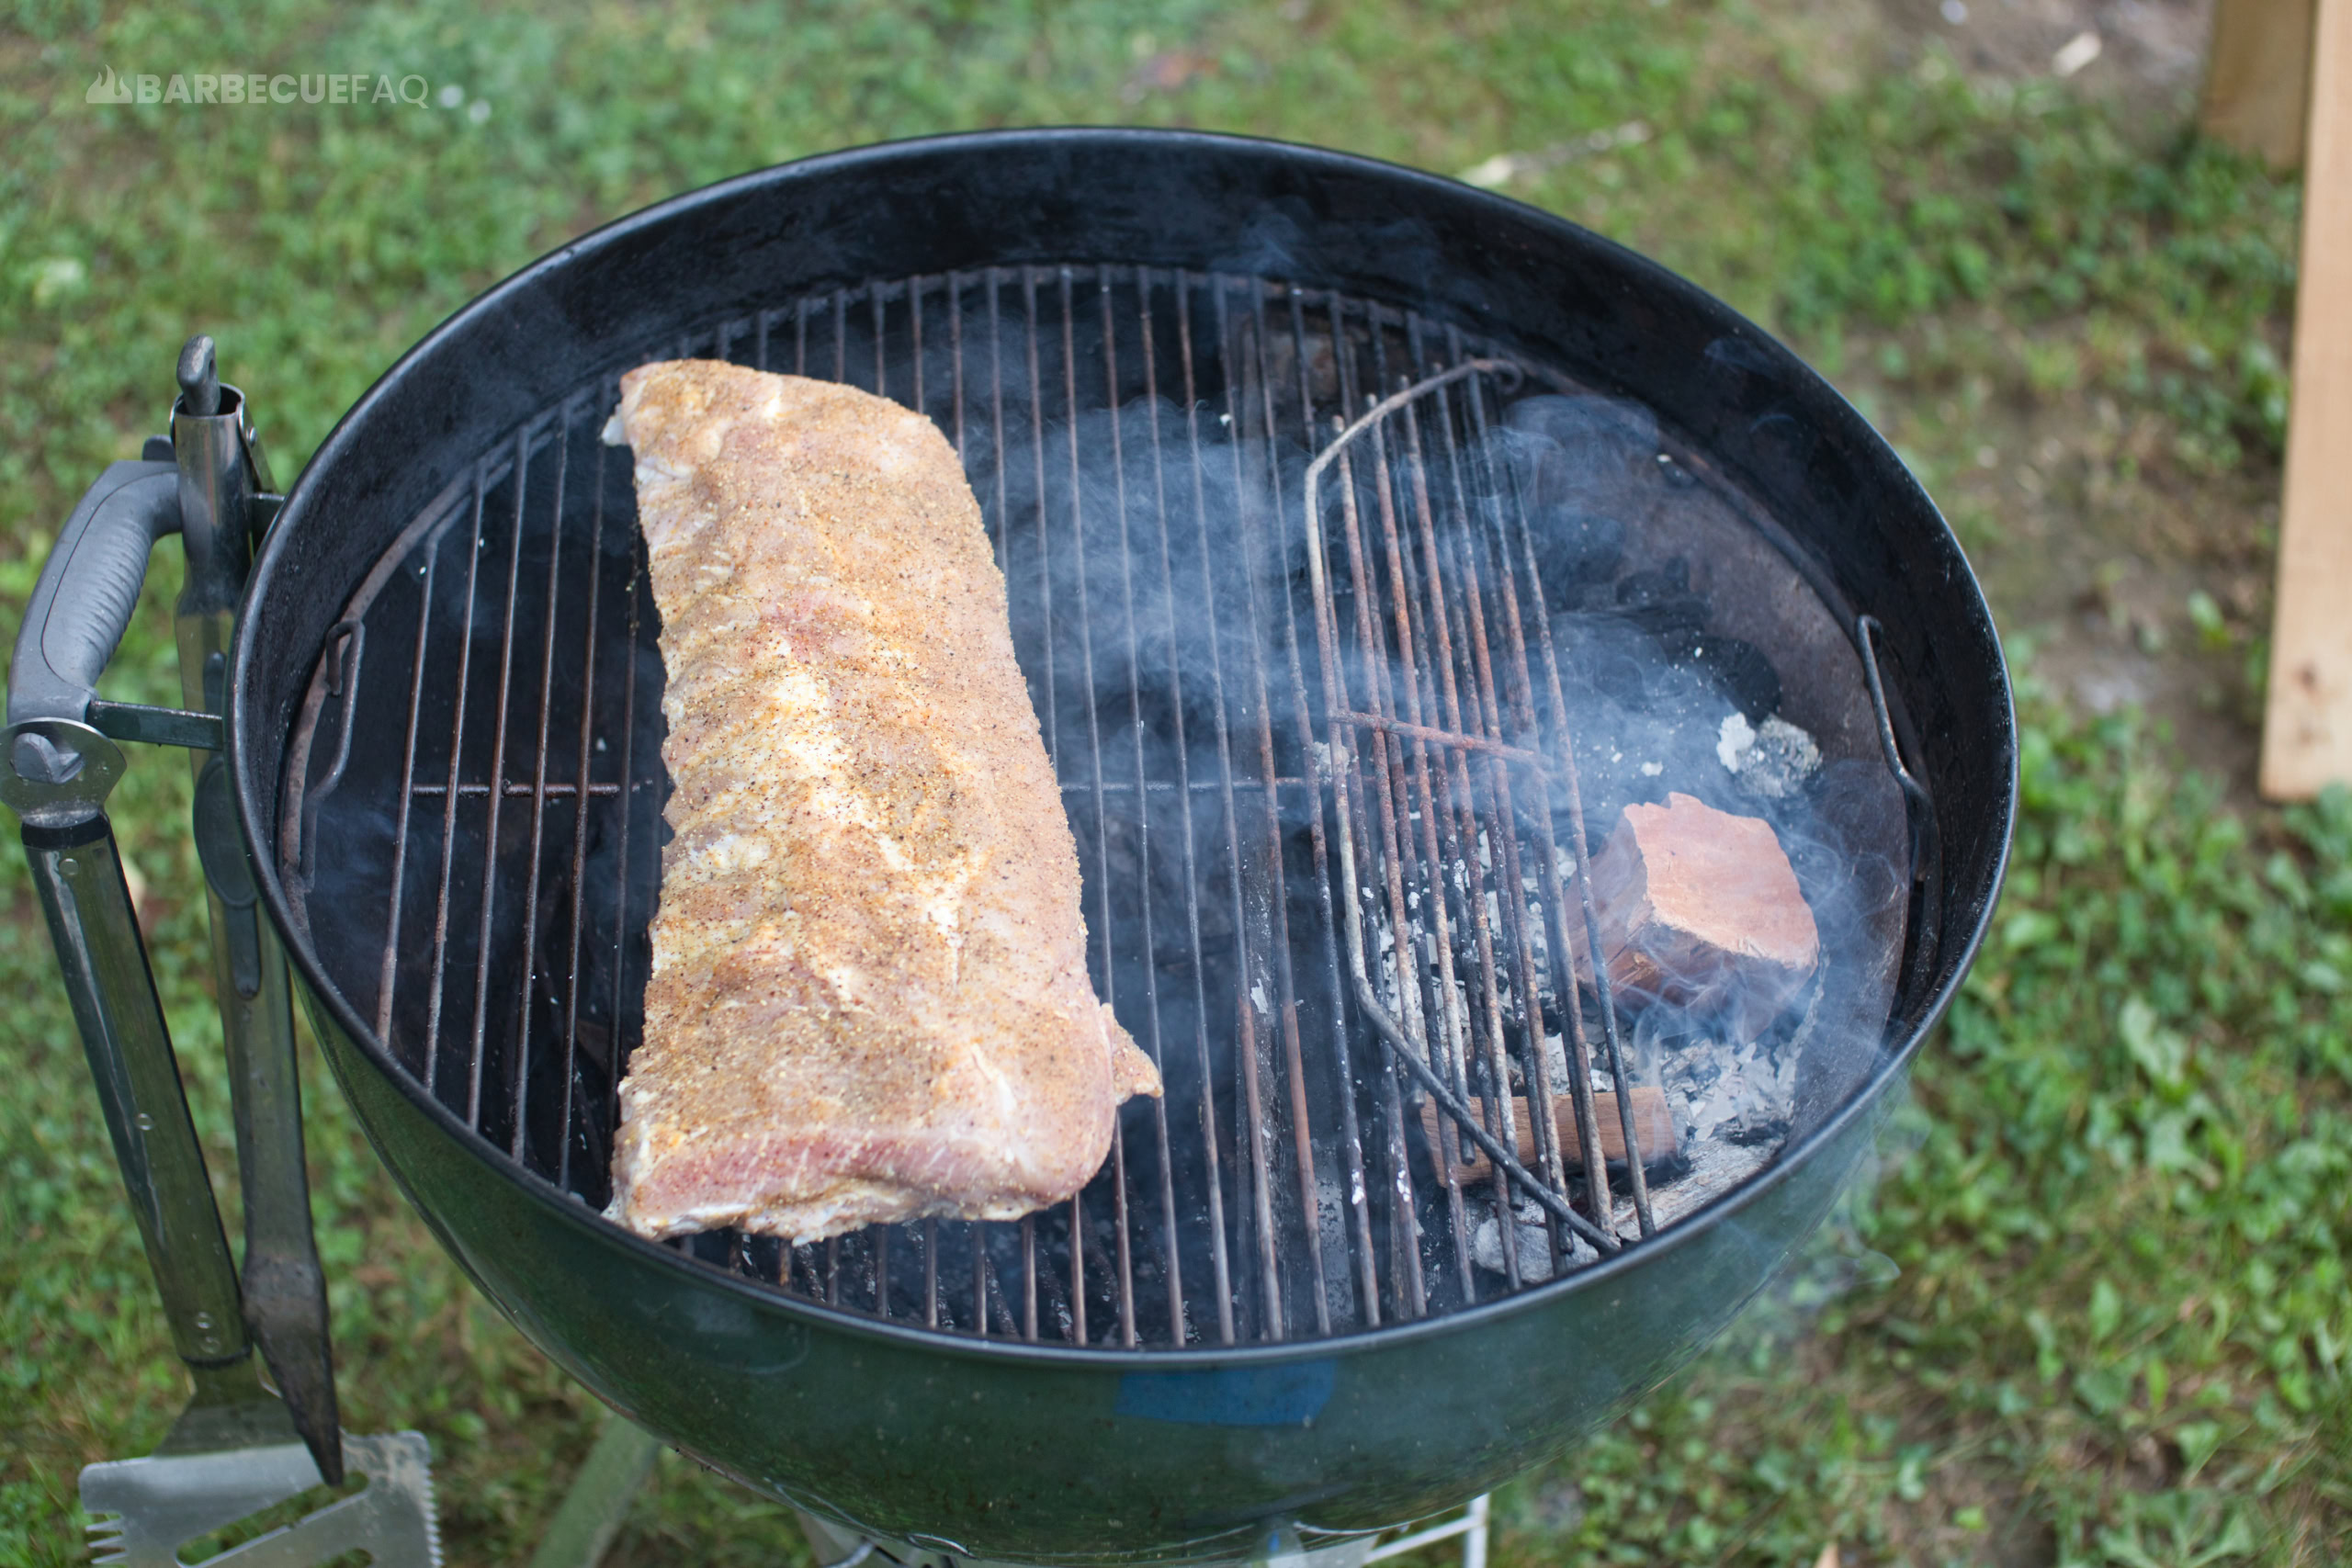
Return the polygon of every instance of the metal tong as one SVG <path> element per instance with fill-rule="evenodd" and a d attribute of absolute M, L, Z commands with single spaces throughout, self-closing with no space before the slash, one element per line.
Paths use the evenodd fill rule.
<path fill-rule="evenodd" d="M 339 1431 L 323 1278 L 311 1230 L 286 953 L 258 909 L 255 885 L 238 836 L 222 750 L 229 648 L 254 545 L 278 508 L 238 389 L 219 383 L 211 339 L 198 335 L 181 354 L 171 436 L 149 440 L 141 461 L 114 463 L 79 502 L 44 567 L 17 639 L 9 675 L 0 798 L 14 807 L 120 1168 L 178 1351 L 195 1385 L 190 1403 L 152 1458 L 87 1467 L 82 1489 L 107 1562 L 174 1564 L 180 1543 L 324 1483 L 340 1487 L 348 1463 L 369 1478 L 369 1488 L 212 1561 L 296 1565 L 365 1546 L 379 1568 L 427 1568 L 439 1561 L 423 1438 L 347 1438 Z M 123 739 L 192 749 L 195 837 L 208 885 L 212 954 L 232 1090 L 246 1233 L 242 1277 L 231 1258 L 104 802 L 124 769 Z M 102 702 L 94 687 L 130 623 L 153 543 L 176 531 L 185 546 L 187 574 L 174 613 L 185 709 Z M 252 1354 L 257 1346 L 277 1391 L 264 1384 Z"/>

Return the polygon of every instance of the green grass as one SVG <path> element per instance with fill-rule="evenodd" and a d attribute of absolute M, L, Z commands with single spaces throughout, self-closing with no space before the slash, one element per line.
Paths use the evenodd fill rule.
<path fill-rule="evenodd" d="M 1748 4 L 1144 6 L 943 3 L 930 6 L 337 9 L 314 3 L 156 9 L 20 3 L 0 51 L 0 626 L 11 626 L 51 530 L 89 477 L 161 423 L 180 338 L 210 330 L 288 474 L 390 359 L 483 285 L 584 228 L 678 189 L 779 159 L 885 137 L 979 125 L 1117 120 L 1217 127 L 1321 141 L 1450 172 L 1642 119 L 1648 140 L 1534 173 L 1510 188 L 1656 254 L 1790 335 L 1892 431 L 1934 489 L 1969 466 L 1986 420 L 2038 420 L 2063 434 L 2098 399 L 2154 433 L 2118 479 L 2222 509 L 2276 466 L 2297 192 L 2223 152 L 2051 87 L 1969 84 L 1932 50 L 1902 72 L 1841 55 L 1832 26 Z M 1810 1563 L 1832 1541 L 1851 1562 L 2326 1562 L 2352 1554 L 2344 1247 L 2351 1205 L 2352 806 L 2279 814 L 2229 808 L 2130 719 L 2089 720 L 2030 694 L 2024 829 L 1996 939 L 1921 1071 L 1878 1186 L 1729 1343 L 1588 1447 L 1500 1499 L 1498 1551 L 1510 1562 Z M 0 1563 L 73 1562 L 74 1470 L 152 1446 L 182 1395 L 20 863 L 0 854 L 0 1052 L 15 1076 L 0 1120 Z M 312 1062 L 311 1138 L 349 1425 L 430 1434 L 453 1562 L 519 1558 L 593 1438 L 595 1410 L 467 1288 L 402 1205 Z M 125 849 L 153 891 L 157 968 L 213 1168 L 233 1187 L 181 763 L 144 753 L 116 801 Z M 458 107 L 85 107 L 80 92 L 106 62 L 119 71 L 410 71 L 465 94 Z M 779 1512 L 673 1458 L 638 1506 L 620 1551 L 628 1562 L 766 1562 L 803 1554 Z M 153 591 L 111 679 L 116 695 L 175 695 L 163 583 Z M 1959 521 L 1999 561 L 2000 518 L 1980 509 Z"/>

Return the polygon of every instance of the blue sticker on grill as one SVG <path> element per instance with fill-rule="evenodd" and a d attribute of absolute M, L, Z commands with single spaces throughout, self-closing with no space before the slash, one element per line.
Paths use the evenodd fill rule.
<path fill-rule="evenodd" d="M 1115 1408 L 1118 1415 L 1183 1424 L 1230 1427 L 1302 1426 L 1310 1423 L 1328 1404 L 1336 1382 L 1336 1360 L 1327 1359 L 1275 1366 L 1230 1368 L 1197 1371 L 1135 1371 L 1122 1377 Z"/>

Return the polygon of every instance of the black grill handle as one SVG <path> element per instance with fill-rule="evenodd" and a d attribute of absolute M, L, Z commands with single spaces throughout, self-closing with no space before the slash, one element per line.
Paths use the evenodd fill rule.
<path fill-rule="evenodd" d="M 98 681 L 134 615 L 153 544 L 180 528 L 177 468 L 174 462 L 141 460 L 112 463 L 76 505 L 40 573 L 19 632 L 8 674 L 6 716 L 10 726 L 43 719 L 85 723 Z M 62 784 L 55 770 L 78 765 L 78 760 L 24 736 L 8 761 L 33 783 Z"/>

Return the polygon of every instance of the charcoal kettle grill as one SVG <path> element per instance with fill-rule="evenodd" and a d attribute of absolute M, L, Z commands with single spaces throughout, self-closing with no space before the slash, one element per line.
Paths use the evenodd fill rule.
<path fill-rule="evenodd" d="M 2014 727 L 1998 642 L 1956 540 L 1885 443 L 1789 352 L 1692 286 L 1567 222 L 1452 182 L 1317 150 L 1194 133 L 1051 130 L 951 136 L 818 157 L 684 195 L 572 243 L 480 297 L 401 359 L 344 419 L 262 528 L 227 647 L 201 650 L 186 714 L 92 701 L 153 534 L 118 526 L 103 568 L 61 545 L 37 605 L 78 648 L 73 679 L 40 687 L 21 639 L 10 685 L 12 786 L 37 856 L 46 801 L 119 765 L 107 736 L 222 748 L 198 796 L 226 989 L 282 956 L 340 1084 L 402 1189 L 475 1282 L 548 1355 L 646 1431 L 888 1557 L 1045 1562 L 1248 1560 L 1346 1544 L 1453 1506 L 1566 1446 L 1687 1359 L 1766 1282 L 1826 1212 L 1982 939 L 2005 862 L 2014 803 Z M 846 380 L 930 413 L 961 453 L 1008 582 L 1014 639 L 1080 848 L 1094 982 L 1167 1080 L 1166 1098 L 1126 1106 L 1105 1168 L 1078 1199 L 1015 1223 L 933 1220 L 799 1246 L 724 1231 L 657 1246 L 605 1221 L 617 1082 L 638 1037 L 662 843 L 661 662 L 626 454 L 601 440 L 624 370 L 685 355 Z M 1708 1155 L 1635 1116 L 1666 1050 L 1601 966 L 1589 867 L 1621 807 L 1705 763 L 1593 728 L 1623 705 L 1585 633 L 1628 624 L 1701 686 L 1717 675 L 1818 742 L 1798 874 L 1826 919 L 1820 979 L 1779 1027 L 1798 1064 L 1776 1143 L 1709 1190 Z"/>

